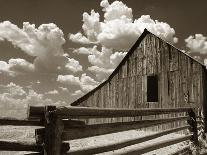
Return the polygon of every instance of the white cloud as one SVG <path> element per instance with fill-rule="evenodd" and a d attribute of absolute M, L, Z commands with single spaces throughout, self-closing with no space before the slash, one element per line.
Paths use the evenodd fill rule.
<path fill-rule="evenodd" d="M 1 110 L 0 111 L 2 116 L 16 117 L 21 117 L 26 116 L 26 109 L 29 105 L 36 106 L 52 105 L 61 106 L 67 105 L 67 103 L 63 101 L 55 101 L 46 97 L 45 96 L 44 94 L 40 94 L 36 92 L 32 89 L 31 88 L 28 90 L 24 90 L 24 88 L 12 82 L 6 85 L 0 85 L 0 91 L 4 91 L 0 93 L 0 109 L 3 109 Z"/>
<path fill-rule="evenodd" d="M 29 24 L 31 23 L 25 22 L 23 24 L 23 28 L 21 29 L 19 28 L 15 25 L 8 21 L 3 21 L 5 22 L 0 23 L 0 37 L 3 41 L 5 39 L 11 42 L 16 46 L 20 48 L 26 53 L 31 56 L 44 57 L 42 56 L 52 55 L 56 56 L 57 55 L 63 55 L 63 51 L 62 46 L 65 42 L 64 35 L 62 31 L 54 24 L 53 23 L 47 24 L 42 24 L 37 28 L 36 29 L 34 24 Z"/>
<path fill-rule="evenodd" d="M 64 35 L 61 29 L 59 29 L 56 25 L 52 23 L 48 24 L 43 24 L 36 28 L 34 24 L 29 24 L 31 23 L 25 22 L 23 23 L 23 27 L 22 29 L 20 28 L 8 21 L 5 21 L 0 23 L 0 40 L 7 40 L 11 42 L 15 47 L 18 47 L 23 51 L 30 56 L 32 56 L 36 57 L 34 61 L 34 65 L 35 69 L 39 71 L 60 72 L 66 72 L 68 73 L 72 71 L 73 72 L 81 71 L 82 67 L 77 60 L 75 60 L 66 56 L 62 47 L 65 42 Z M 74 66 L 75 63 L 75 68 Z"/>
<path fill-rule="evenodd" d="M 83 34 L 79 32 L 75 34 L 69 34 L 69 38 L 71 41 L 83 44 L 90 44 L 91 43 L 89 39 L 82 35 Z"/>
<path fill-rule="evenodd" d="M 82 74 L 81 78 L 80 79 L 80 85 L 82 89 L 84 92 L 88 92 L 96 87 L 96 86 L 100 83 L 94 80 L 94 79 L 89 76 L 85 75 L 87 74 Z"/>
<path fill-rule="evenodd" d="M 101 51 L 98 51 L 96 46 L 95 46 L 91 49 L 91 53 L 88 57 L 89 62 L 93 65 L 89 67 L 88 66 L 88 70 L 95 73 L 98 80 L 101 81 L 102 81 L 108 77 L 113 71 L 121 61 L 124 57 L 126 54 L 126 52 L 114 52 L 112 51 L 114 50 L 103 47 L 102 47 Z"/>
<path fill-rule="evenodd" d="M 72 96 L 76 97 L 76 98 L 80 97 L 84 95 L 84 94 L 85 93 L 80 90 L 76 90 L 73 94 L 72 92 Z"/>
<path fill-rule="evenodd" d="M 74 75 L 58 75 L 57 80 L 58 82 L 69 85 L 74 85 L 79 86 L 80 85 L 80 81 L 79 77 L 75 77 Z"/>
<path fill-rule="evenodd" d="M 78 31 L 78 35 L 86 38 L 92 42 L 96 42 L 108 48 L 111 48 L 119 50 L 125 49 L 125 50 L 130 48 L 138 38 L 146 27 L 150 32 L 151 32 L 165 40 L 172 43 L 176 43 L 178 40 L 175 36 L 174 38 L 175 33 L 174 29 L 167 23 L 154 20 L 148 15 L 144 15 L 137 19 L 133 20 L 132 9 L 127 7 L 126 5 L 119 1 L 115 1 L 111 4 L 106 0 L 102 0 L 100 5 L 103 7 L 104 15 L 104 21 L 100 21 L 100 14 L 92 10 L 90 14 L 86 13 L 87 12 L 83 13 L 83 22 L 82 29 L 85 36 L 79 33 Z M 78 39 L 74 41 L 78 43 Z"/>
<path fill-rule="evenodd" d="M 207 66 L 207 59 L 204 59 L 204 65 Z"/>
<path fill-rule="evenodd" d="M 101 81 L 105 81 L 103 80 L 107 79 L 108 76 L 112 73 L 114 69 L 107 69 L 96 66 L 90 66 L 92 67 L 88 67 L 88 70 L 95 73 L 98 80 Z"/>
<path fill-rule="evenodd" d="M 60 90 L 66 93 L 68 93 L 69 92 L 67 88 L 63 87 L 59 87 Z"/>
<path fill-rule="evenodd" d="M 72 53 L 83 54 L 87 55 L 92 54 L 91 50 L 93 50 L 91 48 L 81 47 L 72 51 L 74 52 Z"/>
<path fill-rule="evenodd" d="M 9 63 L 9 68 L 11 71 L 20 72 L 34 72 L 35 68 L 33 64 L 29 62 L 24 59 L 16 58 L 18 59 L 10 59 L 8 63 Z"/>
<path fill-rule="evenodd" d="M 202 55 L 207 56 L 207 37 L 206 37 L 201 34 L 195 34 L 195 36 L 189 36 L 186 40 L 185 38 L 186 46 L 190 49 L 189 53 L 197 55 Z"/>
<path fill-rule="evenodd" d="M 100 33 L 101 29 L 101 23 L 99 21 L 99 17 L 100 17 L 99 13 L 97 13 L 93 10 L 91 10 L 91 15 L 87 14 L 89 13 L 84 12 L 83 15 L 83 23 L 82 28 L 87 37 L 87 39 L 91 41 L 92 42 L 97 42 L 97 35 Z"/>
<path fill-rule="evenodd" d="M 11 76 L 14 76 L 18 74 L 25 73 L 30 73 L 35 71 L 34 65 L 33 64 L 29 62 L 24 59 L 20 59 L 20 58 L 15 59 L 11 58 L 13 59 L 9 59 L 8 63 L 4 61 L 0 61 L 0 72 L 2 72 L 6 73 Z"/>
<path fill-rule="evenodd" d="M 10 66 L 7 62 L 3 61 L 0 61 L 0 74 L 4 73 L 10 76 L 14 76 L 15 75 L 14 72 L 10 71 Z"/>
<path fill-rule="evenodd" d="M 58 75 L 57 80 L 59 82 L 66 85 L 70 85 L 79 86 L 76 88 L 80 88 L 83 90 L 81 91 L 87 92 L 91 90 L 97 86 L 100 83 L 94 80 L 94 79 L 90 77 L 85 74 L 81 74 L 83 75 L 79 78 L 80 77 L 76 77 L 73 75 Z"/>
<path fill-rule="evenodd" d="M 45 94 L 53 95 L 58 94 L 58 92 L 55 88 L 54 90 L 46 92 Z"/>
<path fill-rule="evenodd" d="M 68 62 L 65 66 L 65 67 L 74 72 L 82 71 L 82 66 L 78 63 L 80 62 L 72 58 L 68 58 Z"/>
<path fill-rule="evenodd" d="M 110 57 L 110 65 L 111 63 L 114 68 L 117 66 L 118 66 L 119 62 L 120 63 L 127 53 L 128 52 L 117 52 L 113 53 Z"/>
<path fill-rule="evenodd" d="M 13 97 L 19 96 L 23 96 L 27 94 L 26 93 L 23 88 L 23 87 L 20 86 L 15 84 L 16 83 L 10 82 L 8 85 L 4 86 L 6 88 L 6 92 L 5 95 Z"/>

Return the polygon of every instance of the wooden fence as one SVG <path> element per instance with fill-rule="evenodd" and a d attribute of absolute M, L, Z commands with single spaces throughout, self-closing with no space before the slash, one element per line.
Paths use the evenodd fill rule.
<path fill-rule="evenodd" d="M 130 150 L 124 149 L 120 154 L 126 155 L 141 154 L 148 152 L 171 145 L 181 142 L 191 140 L 198 147 L 198 136 L 199 134 L 197 128 L 197 123 L 201 124 L 198 128 L 202 128 L 202 120 L 200 116 L 198 122 L 193 108 L 179 108 L 163 109 L 159 108 L 153 109 L 134 109 L 100 108 L 78 107 L 64 107 L 46 106 L 44 107 L 30 107 L 28 111 L 28 120 L 0 119 L 0 125 L 34 126 L 42 126 L 39 128 L 35 129 L 35 143 L 16 142 L 0 141 L 0 150 L 5 151 L 30 151 L 34 153 L 29 153 L 26 155 L 62 155 L 66 154 L 75 155 L 88 155 L 101 153 L 120 149 L 129 146 L 151 140 L 162 136 L 168 134 L 189 129 L 189 134 L 171 139 L 144 146 L 146 147 L 135 148 Z M 151 134 L 143 137 L 135 138 L 117 142 L 113 144 L 105 144 L 101 146 L 93 146 L 77 150 L 71 149 L 68 142 L 66 141 L 84 138 L 113 133 L 135 129 L 145 128 L 173 122 L 181 122 L 179 121 L 187 122 L 186 124 L 182 123 L 184 125 Z M 97 124 L 89 124 L 85 123 L 84 119 L 112 118 L 125 117 L 131 117 L 155 115 L 172 114 L 185 113 L 185 116 L 172 117 L 160 119 L 146 119 L 137 121 L 105 123 Z M 185 147 L 180 151 L 189 153 L 189 147 Z"/>

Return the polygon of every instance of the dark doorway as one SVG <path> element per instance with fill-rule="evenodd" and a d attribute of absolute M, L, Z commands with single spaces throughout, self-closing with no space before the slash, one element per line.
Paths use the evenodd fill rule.
<path fill-rule="evenodd" d="M 147 76 L 147 102 L 158 102 L 158 77 L 157 75 L 153 75 L 151 76 Z"/>

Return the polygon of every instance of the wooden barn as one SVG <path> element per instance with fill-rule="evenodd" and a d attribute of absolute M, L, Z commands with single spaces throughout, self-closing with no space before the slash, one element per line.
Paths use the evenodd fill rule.
<path fill-rule="evenodd" d="M 115 108 L 161 108 L 184 107 L 188 106 L 200 108 L 203 111 L 206 123 L 207 95 L 207 82 L 206 84 L 207 74 L 206 67 L 198 61 L 151 33 L 145 29 L 144 31 L 122 61 L 106 81 L 101 84 L 93 90 L 88 93 L 71 104 L 73 106 L 100 107 Z M 109 122 L 114 120 L 105 120 Z M 123 118 L 121 121 L 125 121 Z"/>

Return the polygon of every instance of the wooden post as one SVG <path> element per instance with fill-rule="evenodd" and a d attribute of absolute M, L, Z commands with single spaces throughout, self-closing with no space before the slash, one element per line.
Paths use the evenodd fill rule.
<path fill-rule="evenodd" d="M 194 111 L 193 110 L 193 109 L 189 111 L 188 114 L 190 118 L 188 121 L 188 123 L 191 127 L 190 131 L 193 133 L 193 137 L 192 140 L 196 147 L 197 146 L 199 145 L 198 138 L 198 131 L 197 126 L 196 115 Z"/>
<path fill-rule="evenodd" d="M 46 106 L 45 109 L 45 125 L 44 140 L 44 155 L 62 155 L 61 150 L 62 141 L 61 137 L 64 127 L 62 120 L 62 119 L 57 116 L 56 111 L 56 106 Z"/>

